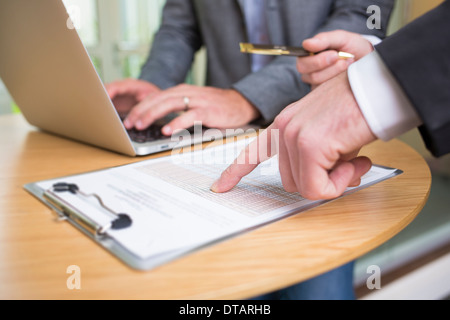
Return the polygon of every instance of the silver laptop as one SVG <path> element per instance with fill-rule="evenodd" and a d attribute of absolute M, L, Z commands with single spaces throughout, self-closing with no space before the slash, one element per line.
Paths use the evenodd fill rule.
<path fill-rule="evenodd" d="M 167 137 L 161 135 L 156 138 L 144 139 L 143 134 L 138 132 L 138 142 L 131 139 L 112 103 L 75 29 L 68 27 L 69 16 L 61 0 L 0 0 L 0 77 L 29 123 L 48 132 L 96 146 L 131 156 L 150 154 L 219 138 L 217 131 L 194 130 L 189 134 Z M 230 136 L 247 131 L 247 127 L 240 130 L 222 130 L 222 135 Z"/>

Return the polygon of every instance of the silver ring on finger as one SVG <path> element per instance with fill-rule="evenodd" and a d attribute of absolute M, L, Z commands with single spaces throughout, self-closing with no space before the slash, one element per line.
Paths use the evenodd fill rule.
<path fill-rule="evenodd" d="M 183 99 L 184 105 L 184 110 L 185 112 L 189 110 L 189 107 L 190 101 L 189 97 L 185 96 Z"/>

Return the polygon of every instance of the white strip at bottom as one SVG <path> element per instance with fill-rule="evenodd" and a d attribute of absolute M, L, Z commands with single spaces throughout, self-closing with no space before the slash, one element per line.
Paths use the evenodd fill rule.
<path fill-rule="evenodd" d="M 411 272 L 385 286 L 382 285 L 381 289 L 375 290 L 367 295 L 363 296 L 360 300 L 439 300 L 448 297 L 450 294 L 450 252 L 418 269 Z"/>

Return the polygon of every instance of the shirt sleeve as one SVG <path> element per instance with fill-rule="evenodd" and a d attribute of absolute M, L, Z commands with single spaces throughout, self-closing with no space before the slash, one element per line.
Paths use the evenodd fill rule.
<path fill-rule="evenodd" d="M 376 51 L 375 51 L 351 65 L 348 70 L 349 82 L 356 100 L 370 128 L 375 136 L 385 141 L 392 139 L 422 124 L 421 120 L 411 103 L 403 91 Z"/>
<path fill-rule="evenodd" d="M 361 34 L 361 36 L 367 40 L 374 46 L 382 42 L 382 41 L 379 37 L 372 35 Z"/>

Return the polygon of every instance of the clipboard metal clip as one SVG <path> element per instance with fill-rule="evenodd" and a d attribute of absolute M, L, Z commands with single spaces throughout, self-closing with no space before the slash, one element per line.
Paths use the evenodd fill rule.
<path fill-rule="evenodd" d="M 62 182 L 54 184 L 51 189 L 44 192 L 44 198 L 54 207 L 58 209 L 57 212 L 59 217 L 58 221 L 70 220 L 80 225 L 94 236 L 98 237 L 104 235 L 109 229 L 118 230 L 127 228 L 132 225 L 132 220 L 127 214 L 121 213 L 117 213 L 105 205 L 101 197 L 96 194 L 87 194 L 81 191 L 77 185 Z M 62 192 L 67 192 L 87 198 L 91 197 L 95 197 L 101 207 L 113 215 L 115 219 L 105 226 L 101 226 L 85 214 L 68 205 L 60 198 L 54 194 Z"/>

